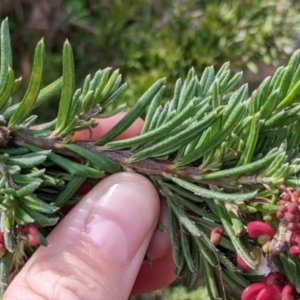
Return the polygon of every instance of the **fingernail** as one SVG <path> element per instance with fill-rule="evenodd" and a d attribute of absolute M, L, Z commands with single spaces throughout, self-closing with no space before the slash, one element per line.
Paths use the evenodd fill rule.
<path fill-rule="evenodd" d="M 123 181 L 108 188 L 107 192 L 98 199 L 94 199 L 95 203 L 87 219 L 85 231 L 87 235 L 100 249 L 120 262 L 129 263 L 133 258 L 142 244 L 149 231 L 154 228 L 156 215 L 155 207 L 153 199 L 153 193 L 147 194 L 147 188 L 140 183 L 128 181 Z"/>

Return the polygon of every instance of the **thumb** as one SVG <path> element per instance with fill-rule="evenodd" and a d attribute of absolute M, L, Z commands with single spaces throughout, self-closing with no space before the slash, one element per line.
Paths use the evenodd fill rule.
<path fill-rule="evenodd" d="M 4 300 L 36 300 L 47 299 L 55 300 L 76 299 L 93 300 L 100 299 L 111 300 L 128 298 L 145 255 L 159 216 L 159 197 L 153 185 L 145 178 L 138 174 L 118 173 L 103 180 L 85 196 L 51 233 L 48 238 L 49 247 L 40 247 L 9 286 L 4 296 Z"/>

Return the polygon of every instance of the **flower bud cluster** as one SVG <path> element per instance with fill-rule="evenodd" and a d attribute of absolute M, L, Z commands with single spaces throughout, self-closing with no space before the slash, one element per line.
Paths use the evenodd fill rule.
<path fill-rule="evenodd" d="M 278 201 L 279 207 L 278 212 L 277 210 L 276 216 L 279 220 L 284 218 L 286 219 L 288 223 L 287 228 L 291 231 L 293 232 L 300 231 L 300 224 L 298 224 L 298 220 L 300 211 L 299 209 L 300 195 L 300 188 L 296 189 L 293 193 L 288 189 L 286 187 L 282 187 L 283 193 L 280 200 Z"/>
<path fill-rule="evenodd" d="M 284 275 L 278 272 L 271 272 L 263 278 L 258 282 L 251 284 L 247 287 L 244 290 L 241 297 L 242 300 L 270 300 L 268 299 L 277 300 L 298 300 L 300 296 L 297 292 L 293 284 L 288 282 Z"/>

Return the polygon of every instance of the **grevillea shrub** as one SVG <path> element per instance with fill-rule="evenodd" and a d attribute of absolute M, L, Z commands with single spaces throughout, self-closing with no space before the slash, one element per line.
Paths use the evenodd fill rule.
<path fill-rule="evenodd" d="M 72 47 L 68 41 L 64 43 L 62 76 L 48 86 L 42 86 L 45 60 L 45 48 L 43 40 L 38 43 L 34 54 L 31 78 L 23 98 L 19 99 L 15 96 L 22 79 L 16 78 L 13 70 L 8 21 L 4 20 L 1 25 L 0 98 L 0 295 L 4 292 L 6 286 L 19 271 L 36 248 L 47 246 L 47 235 L 84 193 L 96 183 L 111 174 L 124 170 L 141 173 L 152 181 L 169 205 L 169 230 L 176 267 L 175 272 L 178 277 L 185 276 L 189 287 L 194 285 L 203 269 L 209 299 L 271 299 L 298 299 L 300 290 L 300 230 L 299 226 L 300 170 L 299 163 L 300 129 L 300 50 L 291 56 L 288 66 L 278 68 L 274 75 L 265 79 L 255 92 L 250 95 L 246 84 L 240 85 L 241 73 L 231 75 L 229 62 L 216 71 L 213 67 L 206 68 L 199 79 L 192 67 L 185 79 L 178 79 L 174 86 L 174 94 L 165 105 L 161 103 L 164 91 L 164 78 L 154 82 L 120 121 L 100 139 L 92 142 L 92 129 L 103 118 L 117 114 L 125 108 L 125 104 L 114 106 L 128 87 L 117 70 L 113 72 L 108 68 L 87 76 L 81 87 L 75 88 L 75 74 Z M 57 118 L 41 126 L 36 126 L 38 117 L 31 112 L 54 95 L 60 96 Z M 117 137 L 142 115 L 144 123 L 140 136 L 116 141 Z M 74 131 L 89 130 L 90 140 L 78 142 L 73 139 Z M 165 230 L 160 223 L 157 227 Z"/>

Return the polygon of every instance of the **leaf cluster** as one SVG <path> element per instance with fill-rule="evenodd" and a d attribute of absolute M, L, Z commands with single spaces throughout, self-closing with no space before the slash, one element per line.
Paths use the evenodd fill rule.
<path fill-rule="evenodd" d="M 140 173 L 150 178 L 169 205 L 169 223 L 173 254 L 178 277 L 186 276 L 188 286 L 192 287 L 203 269 L 210 299 L 238 299 L 242 291 L 252 279 L 241 272 L 232 259 L 239 255 L 252 269 L 257 268 L 248 251 L 257 242 L 242 235 L 248 221 L 255 219 L 268 220 L 277 228 L 279 224 L 274 215 L 278 207 L 276 202 L 282 184 L 292 188 L 299 186 L 299 150 L 300 134 L 298 130 L 300 106 L 300 51 L 294 52 L 287 66 L 278 68 L 274 75 L 265 79 L 254 93 L 249 94 L 247 85 L 240 85 L 241 73 L 231 74 L 230 64 L 226 63 L 217 71 L 212 67 L 207 67 L 200 78 L 192 67 L 184 80 L 178 79 L 175 85 L 173 95 L 167 103 L 163 101 L 164 79 L 157 80 L 137 101 L 124 118 L 102 137 L 95 141 L 77 142 L 71 139 L 75 131 L 87 129 L 92 133 L 92 128 L 105 117 L 117 114 L 125 105 L 112 109 L 126 88 L 118 71 L 111 73 L 109 69 L 99 70 L 92 76 L 88 74 L 81 88 L 76 89 L 73 54 L 70 43 L 66 41 L 63 48 L 62 77 L 45 87 L 41 86 L 44 67 L 45 49 L 43 40 L 36 46 L 31 77 L 28 87 L 21 101 L 12 106 L 12 99 L 21 79 L 14 79 L 8 24 L 5 19 L 1 24 L 0 97 L 0 146 L 0 203 L 1 217 L 0 228 L 4 235 L 7 254 L 0 259 L 1 279 L 5 283 L 10 269 L 15 269 L 21 245 L 27 251 L 32 251 L 16 232 L 19 227 L 31 223 L 37 225 L 42 236 L 64 216 L 60 208 L 80 200 L 74 193 L 86 180 L 92 184 L 111 174 L 125 169 Z M 57 93 L 61 94 L 57 117 L 46 125 L 32 128 L 37 118 L 32 113 L 33 109 Z M 145 120 L 140 136 L 118 141 L 113 140 L 144 114 Z M 274 262 L 279 269 L 288 270 L 291 266 L 300 272 L 300 263 L 283 255 Z M 209 236 L 215 226 L 222 226 L 226 231 L 219 246 L 211 244 Z M 298 284 L 297 278 L 287 274 L 291 283 Z M 42 237 L 42 243 L 46 245 L 46 240 Z"/>

